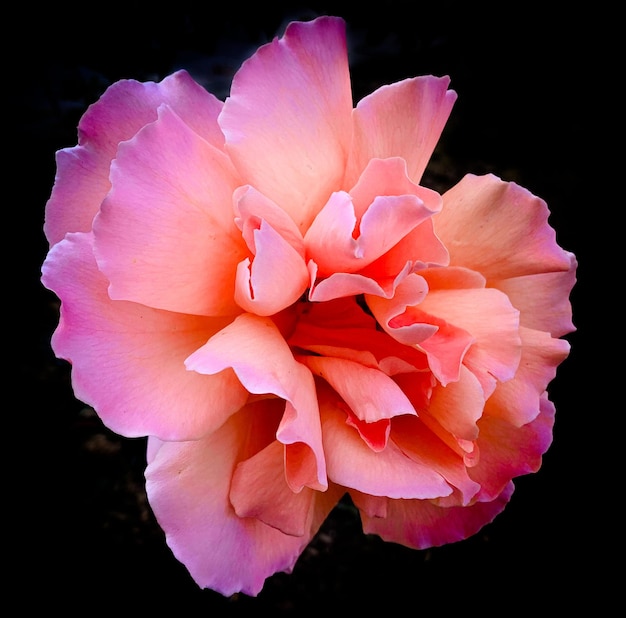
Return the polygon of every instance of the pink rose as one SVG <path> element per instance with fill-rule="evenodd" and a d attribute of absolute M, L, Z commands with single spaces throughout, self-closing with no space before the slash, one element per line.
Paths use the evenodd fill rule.
<path fill-rule="evenodd" d="M 554 410 L 545 390 L 570 348 L 561 337 L 573 330 L 569 295 L 575 280 L 576 259 L 557 245 L 545 202 L 519 186 L 491 176 L 467 176 L 443 195 L 418 184 L 456 99 L 448 78 L 418 77 L 379 88 L 353 108 L 343 21 L 324 16 L 308 23 L 291 23 L 283 37 L 260 48 L 236 73 L 229 98 L 223 104 L 180 70 L 159 83 L 117 82 L 87 111 L 79 124 L 79 145 L 57 153 L 57 177 L 46 211 L 45 231 L 50 245 L 41 280 L 62 300 L 60 322 L 51 342 L 57 356 L 71 362 L 75 396 L 94 407 L 108 428 L 128 437 L 148 436 L 147 494 L 172 550 L 200 586 L 228 595 L 240 591 L 255 596 L 272 573 L 290 570 L 333 507 L 346 493 L 360 511 L 364 532 L 419 549 L 457 541 L 474 534 L 503 510 L 513 491 L 513 478 L 537 470 L 551 441 Z"/>

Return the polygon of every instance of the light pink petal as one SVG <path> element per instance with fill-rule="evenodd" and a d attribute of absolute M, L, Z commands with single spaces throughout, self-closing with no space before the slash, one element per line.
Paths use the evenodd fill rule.
<path fill-rule="evenodd" d="M 498 496 L 491 501 L 477 502 L 470 506 L 462 506 L 442 507 L 429 500 L 387 500 L 386 517 L 373 517 L 362 511 L 361 516 L 364 533 L 369 534 L 377 534 L 384 540 L 397 543 L 417 549 L 424 549 L 459 541 L 470 537 L 492 521 L 507 505 L 514 489 L 513 483 L 508 483 Z"/>
<path fill-rule="evenodd" d="M 522 343 L 522 353 L 519 368 L 514 379 L 498 385 L 486 404 L 485 413 L 491 416 L 500 418 L 516 426 L 522 426 L 533 420 L 540 411 L 540 399 L 551 380 L 555 378 L 557 366 L 568 356 L 570 346 L 567 341 L 560 339 L 555 339 L 545 332 L 533 330 L 521 327 L 520 332 Z"/>
<path fill-rule="evenodd" d="M 521 344 L 519 334 L 519 312 L 512 307 L 507 297 L 499 291 L 491 288 L 468 288 L 456 290 L 450 289 L 431 290 L 419 307 L 420 310 L 468 333 L 472 336 L 473 342 L 462 361 L 477 375 L 485 391 L 485 396 L 489 396 L 495 386 L 495 379 L 503 381 L 513 378 L 518 367 L 521 353 Z M 424 342 L 423 349 L 428 348 L 428 342 Z"/>
<path fill-rule="evenodd" d="M 269 224 L 262 220 L 258 229 L 253 232 L 254 246 L 256 254 L 251 261 L 247 258 L 238 265 L 236 276 L 235 301 L 245 310 L 258 315 L 267 316 L 275 314 L 297 301 L 307 289 L 309 282 L 309 272 L 301 254 Z"/>
<path fill-rule="evenodd" d="M 505 182 L 492 175 L 479 176 L 468 175 L 443 195 L 444 205 L 442 211 L 434 217 L 436 232 L 450 252 L 451 265 L 467 267 L 483 274 L 487 280 L 508 278 L 546 272 L 569 271 L 571 256 L 557 245 L 554 231 L 548 223 L 549 212 L 545 202 L 517 184 Z"/>
<path fill-rule="evenodd" d="M 337 484 L 376 496 L 386 496 L 394 498 L 432 498 L 446 496 L 452 493 L 452 489 L 440 474 L 431 468 L 408 458 L 393 442 L 389 441 L 383 451 L 375 452 L 361 438 L 357 430 L 346 423 L 346 413 L 338 407 L 336 397 L 332 392 L 326 392 L 327 387 L 318 389 L 320 393 L 320 405 L 329 479 Z"/>
<path fill-rule="evenodd" d="M 409 414 L 415 416 L 416 412 L 411 403 L 396 382 L 378 369 L 366 367 L 357 362 L 342 359 L 317 356 L 301 356 L 300 361 L 308 367 L 312 372 L 325 380 L 340 396 L 357 418 L 367 423 L 372 423 L 399 415 Z"/>
<path fill-rule="evenodd" d="M 76 397 L 94 407 L 105 424 L 114 431 L 129 437 L 155 435 L 165 440 L 195 439 L 217 428 L 246 401 L 247 393 L 230 369 L 212 376 L 202 376 L 186 370 L 184 360 L 210 337 L 226 324 L 227 320 L 176 314 L 125 301 L 111 301 L 106 292 L 108 282 L 97 269 L 92 250 L 91 234 L 69 234 L 51 250 L 42 268 L 44 285 L 56 293 L 62 302 L 60 322 L 51 342 L 56 355 L 72 363 L 72 382 Z"/>
<path fill-rule="evenodd" d="M 480 451 L 480 458 L 477 465 L 469 470 L 469 475 L 481 485 L 480 500 L 488 500 L 496 496 L 505 487 L 509 480 L 518 476 L 536 472 L 541 466 L 542 456 L 551 444 L 555 409 L 544 392 L 539 402 L 539 413 L 533 421 L 522 427 L 515 426 L 501 418 L 485 414 L 479 423 L 480 433 L 478 444 Z"/>
<path fill-rule="evenodd" d="M 230 95 L 219 118 L 219 123 L 226 138 L 226 147 L 243 178 L 287 212 L 301 231 L 305 231 L 333 191 L 339 188 L 343 177 L 351 136 L 351 121 L 352 105 L 344 22 L 338 18 L 322 17 L 310 22 L 290 24 L 282 38 L 259 48 L 255 54 L 243 64 L 233 79 Z"/>
<path fill-rule="evenodd" d="M 353 113 L 354 135 L 344 186 L 348 189 L 352 187 L 370 160 L 376 158 L 402 157 L 407 163 L 408 176 L 415 184 L 419 182 L 447 121 L 457 94 L 448 89 L 449 77 L 422 76 L 383 86 L 360 101 Z"/>
<path fill-rule="evenodd" d="M 234 283 L 237 264 L 249 254 L 234 221 L 232 198 L 233 190 L 240 182 L 226 156 L 198 136 L 169 108 L 161 107 L 157 121 L 144 127 L 132 140 L 120 145 L 117 157 L 111 167 L 112 188 L 94 222 L 95 245 L 99 266 L 111 282 L 109 293 L 113 299 L 128 300 L 167 310 L 204 315 L 223 315 L 240 311 L 234 301 Z"/>
<path fill-rule="evenodd" d="M 413 460 L 430 467 L 442 475 L 450 485 L 458 489 L 461 495 L 461 505 L 467 505 L 480 489 L 480 485 L 470 478 L 463 460 L 458 454 L 434 434 L 421 419 L 416 417 L 402 416 L 394 419 L 392 425 L 391 438 L 405 454 Z"/>
<path fill-rule="evenodd" d="M 566 271 L 547 273 L 511 278 L 492 282 L 493 286 L 503 291 L 509 298 L 511 302 L 520 312 L 520 324 L 528 328 L 545 331 L 551 333 L 553 337 L 560 337 L 575 330 L 572 320 L 572 307 L 569 297 L 576 280 L 577 260 L 570 254 L 570 268 Z"/>
<path fill-rule="evenodd" d="M 67 232 L 90 231 L 93 219 L 110 187 L 109 170 L 111 160 L 115 157 L 119 143 L 132 138 L 143 126 L 156 120 L 158 107 L 163 103 L 169 105 L 194 132 L 218 148 L 222 147 L 224 139 L 216 120 L 223 104 L 199 85 L 184 71 L 177 71 L 159 83 L 142 83 L 132 80 L 121 80 L 109 87 L 99 101 L 90 106 L 80 121 L 78 129 L 78 146 L 61 150 L 57 154 L 57 170 L 54 187 L 47 205 L 44 229 L 48 240 L 51 245 L 61 240 Z"/>
<path fill-rule="evenodd" d="M 276 572 L 291 570 L 300 554 L 330 511 L 337 492 L 317 493 L 310 528 L 302 537 L 287 535 L 253 517 L 238 518 L 229 500 L 231 481 L 237 463 L 251 455 L 247 446 L 249 439 L 256 440 L 255 432 L 263 427 L 264 418 L 254 406 L 235 415 L 214 433 L 199 441 L 165 443 L 157 450 L 146 470 L 146 487 L 150 504 L 174 554 L 187 568 L 199 586 L 213 589 L 226 596 L 239 592 L 254 596 L 262 589 L 265 579 Z"/>
<path fill-rule="evenodd" d="M 285 445 L 304 443 L 309 448 L 316 463 L 312 467 L 308 459 L 300 457 L 288 458 L 291 463 L 299 466 L 294 469 L 287 468 L 287 481 L 295 492 L 305 485 L 315 489 L 326 489 L 327 485 L 325 460 L 322 446 L 320 420 L 314 381 L 310 370 L 295 360 L 291 351 L 275 324 L 268 318 L 243 313 L 184 361 L 188 369 L 203 374 L 214 375 L 231 368 L 249 393 L 258 394 L 272 394 L 286 401 L 284 417 L 275 437 Z M 299 464 L 304 464 L 308 477 L 304 480 Z"/>
<path fill-rule="evenodd" d="M 248 459 L 239 463 L 234 471 L 230 494 L 230 500 L 238 517 L 254 517 L 286 534 L 294 536 L 303 536 L 310 532 L 314 491 L 306 487 L 296 494 L 289 487 L 285 479 L 284 445 L 275 440 L 266 447 Z"/>

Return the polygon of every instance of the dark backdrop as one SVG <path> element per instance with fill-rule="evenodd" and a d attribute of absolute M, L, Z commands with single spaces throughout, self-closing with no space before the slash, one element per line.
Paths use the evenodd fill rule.
<path fill-rule="evenodd" d="M 365 8 L 365 3 L 251 4 L 233 3 L 200 9 L 183 1 L 169 7 L 157 3 L 87 6 L 75 12 L 63 8 L 9 9 L 4 26 L 13 41 L 4 58 L 5 99 L 11 111 L 5 119 L 6 193 L 9 285 L 6 301 L 10 372 L 6 416 L 19 422 L 7 437 L 10 523 L 6 529 L 11 590 L 19 590 L 23 609 L 45 605 L 64 614 L 178 608 L 177 615 L 246 615 L 266 610 L 278 615 L 330 609 L 362 611 L 380 605 L 393 612 L 405 607 L 415 616 L 425 611 L 463 609 L 498 614 L 521 608 L 559 610 L 589 602 L 599 609 L 613 592 L 614 580 L 605 555 L 619 552 L 621 538 L 610 514 L 613 489 L 605 490 L 610 445 L 603 440 L 623 403 L 605 404 L 600 396 L 608 367 L 591 333 L 598 279 L 608 271 L 598 263 L 598 237 L 610 203 L 603 191 L 615 181 L 608 172 L 608 154 L 595 137 L 619 123 L 611 118 L 612 85 L 609 80 L 615 40 L 607 34 L 614 17 L 598 4 L 577 13 L 555 13 L 525 4 L 498 9 L 388 0 Z M 288 20 L 336 14 L 347 19 L 356 100 L 380 85 L 419 74 L 448 74 L 459 96 L 440 146 L 439 164 L 425 177 L 444 189 L 467 172 L 490 172 L 520 183 L 548 202 L 560 244 L 580 258 L 579 281 L 572 296 L 577 332 L 569 337 L 574 349 L 550 388 L 558 410 L 554 442 L 539 473 L 519 479 L 510 505 L 494 522 L 468 541 L 426 551 L 413 551 L 364 536 L 350 508 L 337 508 L 291 575 L 275 575 L 256 600 L 239 595 L 229 600 L 197 586 L 170 553 L 146 503 L 143 489 L 144 443 L 111 435 L 71 392 L 68 367 L 52 355 L 48 342 L 57 320 L 55 298 L 39 285 L 39 269 L 47 249 L 41 230 L 44 207 L 54 180 L 54 151 L 76 143 L 76 126 L 87 105 L 95 101 L 108 85 L 121 78 L 160 79 L 177 68 L 185 68 L 222 99 L 235 69 L 254 49 L 280 32 Z M 615 316 L 606 310 L 603 327 Z"/>

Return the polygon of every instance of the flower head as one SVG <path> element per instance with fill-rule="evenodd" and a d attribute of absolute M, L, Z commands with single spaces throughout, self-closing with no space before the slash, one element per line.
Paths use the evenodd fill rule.
<path fill-rule="evenodd" d="M 159 83 L 117 82 L 82 116 L 78 146 L 58 151 L 56 181 L 46 211 L 45 232 L 50 244 L 41 279 L 62 300 L 60 320 L 51 342 L 56 355 L 71 362 L 75 396 L 94 407 L 107 427 L 125 436 L 148 436 L 146 480 L 149 501 L 172 549 L 198 583 L 227 595 L 239 591 L 255 596 L 272 573 L 290 570 L 335 504 L 347 493 L 359 511 L 364 531 L 418 549 L 457 541 L 474 534 L 503 510 L 513 491 L 512 478 L 537 470 L 551 441 L 554 408 L 545 391 L 570 348 L 562 336 L 573 330 L 569 294 L 575 280 L 576 258 L 558 246 L 545 203 L 522 187 L 491 176 L 468 175 L 443 195 L 419 183 L 456 99 L 448 78 L 418 77 L 382 87 L 353 106 L 343 21 L 325 16 L 310 22 L 290 24 L 283 37 L 261 47 L 234 75 L 230 96 L 222 103 L 180 70 Z"/>

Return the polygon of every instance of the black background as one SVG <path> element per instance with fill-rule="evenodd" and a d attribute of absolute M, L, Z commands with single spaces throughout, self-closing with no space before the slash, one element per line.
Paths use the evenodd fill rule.
<path fill-rule="evenodd" d="M 176 608 L 178 616 L 252 615 L 260 610 L 282 615 L 383 608 L 410 612 L 468 610 L 497 615 L 520 609 L 557 611 L 594 606 L 594 615 L 603 615 L 615 590 L 623 536 L 615 518 L 622 490 L 616 481 L 610 482 L 613 437 L 618 434 L 624 402 L 609 395 L 618 376 L 610 368 L 623 366 L 600 347 L 615 348 L 619 310 L 605 281 L 618 263 L 611 255 L 610 230 L 618 226 L 621 201 L 611 197 L 620 177 L 611 171 L 615 139 L 622 119 L 614 115 L 621 76 L 614 68 L 620 47 L 611 33 L 618 17 L 599 4 L 556 12 L 525 4 L 489 8 L 476 5 L 386 1 L 373 5 L 338 3 L 209 4 L 151 4 L 97 5 L 74 9 L 14 7 L 5 14 L 5 30 L 13 42 L 5 53 L 5 193 L 8 289 L 5 295 L 9 375 L 6 403 L 7 505 L 5 529 L 9 586 L 24 610 L 43 606 L 67 614 Z M 547 201 L 559 243 L 579 257 L 578 283 L 572 295 L 577 332 L 568 337 L 574 348 L 549 389 L 558 409 L 553 444 L 539 473 L 518 479 L 511 503 L 495 522 L 467 541 L 419 553 L 363 535 L 351 509 L 338 507 L 291 574 L 270 577 L 257 599 L 239 595 L 229 599 L 197 587 L 166 546 L 143 494 L 144 442 L 115 437 L 72 395 L 67 365 L 55 359 L 48 344 L 57 319 L 56 299 L 39 284 L 39 270 L 47 249 L 42 230 L 44 207 L 54 180 L 54 151 L 75 144 L 78 119 L 107 86 L 120 78 L 161 79 L 177 68 L 186 68 L 220 99 L 227 95 L 230 78 L 244 58 L 284 29 L 288 20 L 335 14 L 347 19 L 355 101 L 384 83 L 422 74 L 450 75 L 459 97 L 426 181 L 445 189 L 468 172 L 490 172 L 518 182 Z"/>

